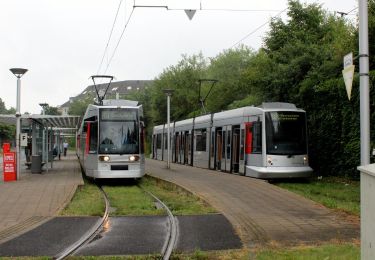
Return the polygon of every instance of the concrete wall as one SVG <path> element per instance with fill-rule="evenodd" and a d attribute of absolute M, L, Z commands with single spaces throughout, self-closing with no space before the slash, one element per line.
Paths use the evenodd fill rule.
<path fill-rule="evenodd" d="M 370 165 L 362 166 L 357 168 L 361 171 L 361 259 L 366 260 L 375 259 L 375 163 Z"/>

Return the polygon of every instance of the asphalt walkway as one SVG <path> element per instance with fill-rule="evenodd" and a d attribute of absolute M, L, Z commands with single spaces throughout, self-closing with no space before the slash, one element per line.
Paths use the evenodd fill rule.
<path fill-rule="evenodd" d="M 171 170 L 166 169 L 166 162 L 147 159 L 146 164 L 146 174 L 169 181 L 183 187 L 204 199 L 219 211 L 225 215 L 232 224 L 246 246 L 250 247 L 267 244 L 289 245 L 318 243 L 332 240 L 339 241 L 358 241 L 360 226 L 358 220 L 350 220 L 347 216 L 343 215 L 286 190 L 280 188 L 265 181 L 242 176 L 225 173 L 171 163 Z"/>
<path fill-rule="evenodd" d="M 0 181 L 0 243 L 10 239 L 21 233 L 25 232 L 56 215 L 71 199 L 78 185 L 83 184 L 83 181 L 78 161 L 73 152 L 65 157 L 61 156 L 61 161 L 57 160 L 53 162 L 53 169 L 44 170 L 41 174 L 32 174 L 22 163 L 21 170 L 20 180 L 9 182 Z"/>

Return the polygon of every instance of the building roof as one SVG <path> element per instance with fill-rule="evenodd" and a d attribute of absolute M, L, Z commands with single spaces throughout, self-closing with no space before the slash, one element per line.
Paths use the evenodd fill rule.
<path fill-rule="evenodd" d="M 121 95 L 127 94 L 130 92 L 144 89 L 154 81 L 152 80 L 126 80 L 128 81 L 123 81 L 113 82 L 111 83 L 106 95 L 108 97 L 111 95 L 116 95 L 114 94 L 118 93 Z M 94 96 L 96 96 L 96 91 L 94 85 L 89 85 L 91 86 L 86 87 L 80 94 L 74 97 L 71 97 L 70 100 L 60 105 L 61 108 L 65 107 L 69 107 L 72 102 L 77 99 L 80 99 L 84 97 L 88 94 L 90 93 Z M 98 84 L 97 86 L 97 90 L 105 90 L 109 84 L 105 83 L 103 84 Z"/>

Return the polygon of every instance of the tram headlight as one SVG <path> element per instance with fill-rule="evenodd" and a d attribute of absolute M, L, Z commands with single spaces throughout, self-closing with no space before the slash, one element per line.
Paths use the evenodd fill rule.
<path fill-rule="evenodd" d="M 110 161 L 110 157 L 108 156 L 99 156 L 99 160 L 102 161 L 106 162 Z"/>
<path fill-rule="evenodd" d="M 135 155 L 131 155 L 129 158 L 129 159 L 131 162 L 138 161 L 139 160 L 139 156 Z"/>
<path fill-rule="evenodd" d="M 309 164 L 308 163 L 308 157 L 306 156 L 304 156 L 303 159 L 305 165 Z"/>

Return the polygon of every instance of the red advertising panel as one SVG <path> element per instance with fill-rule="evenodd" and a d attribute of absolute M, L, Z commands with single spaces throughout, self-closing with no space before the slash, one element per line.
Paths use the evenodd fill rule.
<path fill-rule="evenodd" d="M 15 181 L 16 179 L 16 157 L 14 152 L 4 152 L 3 155 L 3 169 L 4 181 Z"/>

